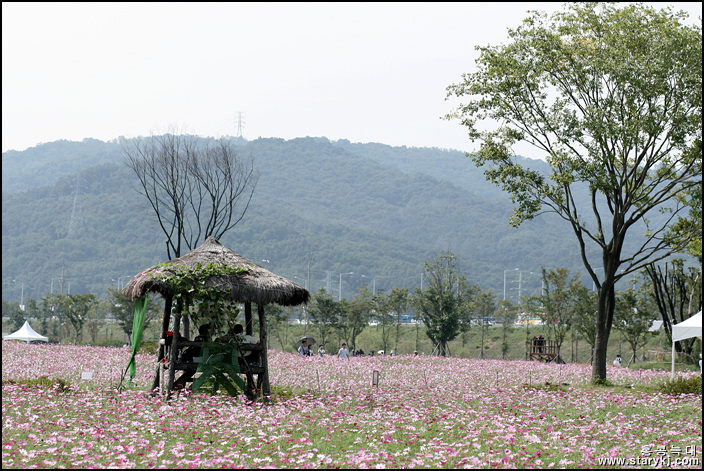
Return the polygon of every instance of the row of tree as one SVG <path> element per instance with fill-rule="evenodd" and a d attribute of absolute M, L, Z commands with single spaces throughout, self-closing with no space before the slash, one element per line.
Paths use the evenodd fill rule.
<path fill-rule="evenodd" d="M 415 321 L 418 345 L 421 326 L 435 346 L 437 355 L 449 355 L 448 344 L 459 336 L 464 347 L 467 334 L 473 326 L 481 329 L 481 356 L 484 352 L 484 336 L 491 321 L 499 321 L 503 327 L 502 354 L 508 353 L 507 333 L 509 328 L 520 322 L 519 313 L 533 313 L 540 317 L 547 331 L 548 339 L 556 344 L 559 356 L 563 344 L 569 337 L 575 344 L 581 339 L 593 347 L 596 341 L 597 294 L 582 284 L 579 275 L 571 275 L 567 268 L 542 269 L 543 289 L 541 295 L 525 296 L 518 305 L 498 298 L 490 290 L 484 291 L 468 282 L 457 269 L 457 254 L 441 252 L 425 265 L 426 283 L 422 289 L 394 288 L 387 292 L 372 292 L 366 285 L 359 289 L 351 300 L 344 299 L 337 301 L 324 288 L 315 293 L 309 306 L 297 314 L 307 326 L 311 325 L 320 343 L 345 342 L 356 350 L 356 339 L 368 325 L 375 324 L 381 332 L 379 347 L 386 351 L 398 348 L 402 325 L 410 319 Z M 680 259 L 663 266 L 650 266 L 624 290 L 616 291 L 614 328 L 630 346 L 634 360 L 637 351 L 646 344 L 653 320 L 662 319 L 667 338 L 671 339 L 672 326 L 690 317 L 692 306 L 701 306 L 701 280 L 696 269 L 686 267 Z M 40 300 L 29 299 L 23 311 L 18 304 L 3 303 L 3 316 L 9 316 L 12 328 L 19 329 L 27 317 L 40 321 L 40 332 L 54 341 L 84 342 L 86 333 L 91 343 L 99 343 L 99 331 L 110 322 L 116 322 L 130 340 L 135 303 L 116 289 L 109 288 L 103 300 L 92 294 L 67 294 L 49 293 Z M 296 342 L 291 337 L 291 310 L 269 304 L 266 308 L 267 321 L 273 337 L 281 347 Z M 161 317 L 163 299 L 156 297 L 149 300 L 146 325 Z M 676 350 L 691 356 L 696 338 L 676 343 Z M 526 324 L 526 344 L 530 331 Z"/>
<path fill-rule="evenodd" d="M 542 271 L 543 289 L 542 294 L 524 297 L 518 305 L 498 298 L 490 290 L 484 291 L 468 282 L 456 267 L 457 255 L 443 252 L 425 265 L 427 284 L 414 292 L 396 287 L 389 292 L 372 293 L 366 285 L 359 289 L 353 299 L 336 301 L 331 294 L 322 289 L 314 294 L 304 322 L 312 325 L 321 343 L 325 344 L 332 339 L 346 343 L 356 350 L 356 338 L 371 322 L 381 329 L 381 348 L 386 351 L 398 348 L 401 326 L 407 318 L 415 319 L 417 327 L 423 325 L 427 336 L 434 344 L 438 355 L 449 355 L 448 343 L 460 336 L 464 345 L 467 332 L 474 326 L 481 329 L 481 351 L 483 356 L 485 334 L 490 321 L 497 320 L 503 325 L 502 355 L 508 353 L 507 330 L 520 321 L 518 313 L 533 313 L 540 317 L 548 332 L 548 339 L 556 344 L 559 356 L 563 343 L 571 336 L 571 342 L 586 341 L 592 348 L 596 345 L 598 300 L 597 293 L 583 285 L 578 274 L 570 275 L 569 269 L 559 268 Z M 638 350 L 646 344 L 654 320 L 662 319 L 667 338 L 671 340 L 671 327 L 691 316 L 692 305 L 701 306 L 701 281 L 695 269 L 685 267 L 681 259 L 663 267 L 650 266 L 625 289 L 616 291 L 614 328 L 630 346 L 634 359 Z M 288 313 L 282 309 L 267 309 L 267 318 L 281 346 L 290 344 Z M 676 343 L 676 350 L 691 355 L 696 338 Z M 526 343 L 530 330 L 526 324 Z"/>
<path fill-rule="evenodd" d="M 24 306 L 3 301 L 2 315 L 9 318 L 11 328 L 16 331 L 23 325 L 26 319 L 33 319 L 39 322 L 39 331 L 53 342 L 88 342 L 97 344 L 106 339 L 100 336 L 101 328 L 107 328 L 109 323 L 117 323 L 131 343 L 135 302 L 125 296 L 118 290 L 109 288 L 104 299 L 100 299 L 94 294 L 76 294 L 48 293 L 38 301 L 32 298 L 28 299 Z M 147 316 L 145 322 L 145 329 L 155 319 L 160 318 L 164 300 L 160 298 L 148 298 Z"/>

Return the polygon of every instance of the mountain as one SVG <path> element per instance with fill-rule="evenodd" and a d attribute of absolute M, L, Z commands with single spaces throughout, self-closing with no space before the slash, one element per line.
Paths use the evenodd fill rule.
<path fill-rule="evenodd" d="M 540 266 L 584 272 L 575 240 L 566 223 L 551 215 L 540 216 L 516 229 L 507 225 L 511 210 L 507 195 L 485 181 L 482 172 L 461 152 L 438 149 L 393 147 L 375 143 L 363 144 L 309 137 L 289 140 L 270 138 L 235 142 L 242 157 L 253 158 L 260 175 L 254 196 L 244 219 L 220 241 L 251 260 L 292 279 L 315 290 L 324 287 L 349 299 L 363 282 L 377 289 L 420 286 L 424 262 L 443 249 L 461 255 L 460 266 L 470 281 L 502 297 L 506 280 L 507 297 L 540 292 Z M 3 189 L 2 204 L 3 300 L 19 300 L 23 286 L 25 298 L 40 298 L 53 287 L 58 292 L 61 278 L 71 293 L 92 292 L 101 297 L 109 286 L 123 285 L 129 277 L 166 259 L 165 238 L 146 199 L 137 192 L 137 176 L 124 164 L 120 144 L 89 139 L 80 142 L 56 141 L 22 151 L 9 151 L 2 154 Z M 540 160 L 529 164 L 547 167 Z"/>

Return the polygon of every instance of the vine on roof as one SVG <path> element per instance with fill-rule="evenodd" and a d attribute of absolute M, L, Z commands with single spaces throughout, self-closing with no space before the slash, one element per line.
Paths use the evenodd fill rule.
<path fill-rule="evenodd" d="M 168 286 L 169 293 L 174 299 L 183 301 L 184 312 L 190 313 L 196 323 L 207 319 L 217 327 L 224 323 L 222 319 L 224 314 L 228 312 L 236 316 L 239 310 L 234 302 L 228 300 L 232 287 L 212 284 L 207 281 L 214 277 L 245 276 L 249 273 L 249 267 L 234 267 L 227 265 L 218 265 L 211 263 L 205 266 L 198 262 L 195 267 L 186 267 L 165 262 L 157 267 L 168 270 L 168 273 L 161 273 L 153 276 Z M 198 312 L 191 311 L 195 304 L 198 304 Z"/>

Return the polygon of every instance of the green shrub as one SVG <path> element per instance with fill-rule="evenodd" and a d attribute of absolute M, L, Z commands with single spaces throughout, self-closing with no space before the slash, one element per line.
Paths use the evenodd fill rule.
<path fill-rule="evenodd" d="M 702 394 L 702 376 L 700 375 L 688 378 L 678 377 L 673 380 L 670 380 L 662 383 L 661 388 L 662 392 L 666 394 Z"/>
<path fill-rule="evenodd" d="M 2 385 L 11 384 L 18 384 L 27 387 L 54 388 L 58 388 L 61 392 L 65 392 L 69 391 L 71 386 L 69 382 L 60 378 L 55 378 L 42 377 L 34 379 L 27 379 L 15 380 L 11 379 L 2 381 Z"/>
<path fill-rule="evenodd" d="M 156 355 L 157 352 L 159 347 L 159 343 L 156 341 L 143 341 L 139 351 L 139 353 L 152 355 Z"/>

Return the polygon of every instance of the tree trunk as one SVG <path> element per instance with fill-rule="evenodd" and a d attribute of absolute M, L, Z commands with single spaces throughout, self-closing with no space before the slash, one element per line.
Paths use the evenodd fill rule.
<path fill-rule="evenodd" d="M 592 381 L 606 380 L 607 350 L 609 337 L 613 321 L 615 302 L 615 295 L 613 277 L 607 277 L 598 292 L 598 310 L 596 326 L 596 335 L 594 353 L 592 367 Z"/>
<path fill-rule="evenodd" d="M 262 351 L 260 355 L 260 365 L 264 370 L 263 377 L 261 382 L 262 386 L 262 392 L 265 402 L 267 401 L 271 393 L 268 369 L 268 348 L 266 322 L 264 305 L 260 304 L 257 304 L 257 311 L 259 319 L 260 339 L 260 343 L 262 347 Z"/>

